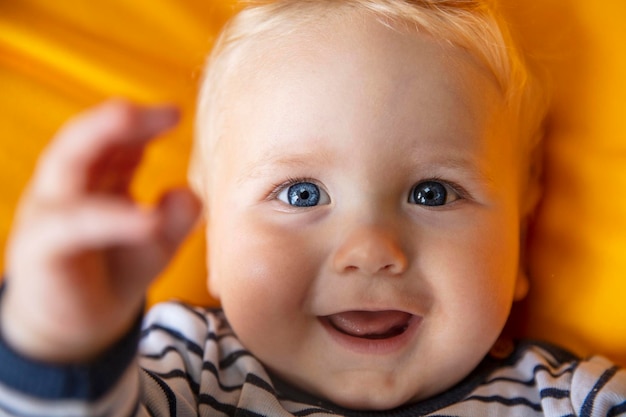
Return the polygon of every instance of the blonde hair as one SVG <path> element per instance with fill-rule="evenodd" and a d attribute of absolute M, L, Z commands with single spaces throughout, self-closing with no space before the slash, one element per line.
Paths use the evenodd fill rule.
<path fill-rule="evenodd" d="M 542 122 L 547 104 L 546 96 L 529 71 L 521 54 L 515 46 L 509 31 L 502 19 L 496 12 L 495 5 L 484 0 L 270 0 L 264 1 L 246 1 L 247 6 L 228 22 L 217 40 L 207 61 L 199 93 L 196 117 L 196 132 L 189 173 L 190 183 L 199 196 L 206 200 L 208 189 L 207 171 L 208 161 L 219 138 L 222 113 L 221 109 L 224 86 L 238 67 L 245 65 L 250 54 L 262 52 L 245 47 L 256 41 L 277 42 L 307 24 L 313 23 L 332 13 L 360 11 L 376 17 L 379 22 L 395 30 L 411 30 L 423 33 L 466 50 L 493 75 L 503 95 L 506 105 L 515 122 L 510 128 L 517 130 L 517 137 L 526 148 L 530 176 L 538 176 L 538 171 L 532 162 L 542 135 Z"/>

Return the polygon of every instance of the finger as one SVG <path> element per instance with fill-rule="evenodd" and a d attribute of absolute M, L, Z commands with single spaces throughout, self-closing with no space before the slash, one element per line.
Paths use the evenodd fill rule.
<path fill-rule="evenodd" d="M 125 146 L 122 148 L 118 147 L 113 147 L 101 156 L 99 160 L 94 163 L 90 170 L 82 190 L 87 193 L 113 194 L 121 196 L 128 196 L 130 185 L 133 179 L 133 175 L 143 156 L 144 152 L 144 146 Z"/>
<path fill-rule="evenodd" d="M 110 267 L 113 275 L 129 289 L 131 293 L 137 293 L 145 290 L 146 286 L 165 268 L 188 233 L 196 223 L 200 209 L 200 204 L 196 197 L 187 189 L 175 189 L 165 194 L 154 211 L 157 225 L 153 230 L 152 234 L 138 245 L 114 246 L 109 252 L 111 261 Z"/>
<path fill-rule="evenodd" d="M 144 147 L 150 139 L 175 125 L 178 119 L 178 111 L 172 106 L 143 107 L 119 100 L 112 100 L 84 113 L 68 123 L 60 132 L 43 155 L 35 176 L 32 186 L 33 191 L 40 196 L 54 198 L 63 198 L 69 196 L 75 196 L 87 190 L 99 175 L 112 175 L 103 168 L 107 166 L 107 159 L 117 154 L 128 152 L 132 155 L 126 162 L 130 161 L 129 167 L 134 168 Z"/>
<path fill-rule="evenodd" d="M 140 208 L 128 201 L 101 196 L 85 199 L 69 206 L 39 207 L 36 212 L 32 212 L 28 219 L 20 224 L 21 229 L 15 234 L 22 242 L 12 242 L 17 252 L 45 254 L 47 258 L 62 257 L 90 250 L 106 249 L 113 246 L 134 245 L 150 239 L 159 225 L 159 218 L 155 213 Z"/>
<path fill-rule="evenodd" d="M 175 251 L 195 225 L 201 212 L 201 204 L 197 197 L 187 188 L 173 189 L 164 195 L 158 205 L 157 210 L 161 218 L 161 225 L 159 231 L 160 238 L 167 251 L 171 253 Z"/>

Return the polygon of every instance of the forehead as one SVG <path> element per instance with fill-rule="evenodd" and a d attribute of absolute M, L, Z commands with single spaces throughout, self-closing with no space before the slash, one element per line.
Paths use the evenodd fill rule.
<path fill-rule="evenodd" d="M 287 154 L 294 154 L 296 160 L 306 147 L 321 155 L 323 160 L 335 150 L 346 151 L 345 147 L 369 145 L 378 146 L 396 154 L 414 155 L 427 150 L 432 153 L 449 151 L 452 160 L 465 160 L 490 154 L 489 160 L 496 160 L 494 154 L 502 154 L 505 146 L 510 146 L 511 137 L 499 137 L 497 143 L 490 139 L 503 135 L 503 100 L 493 76 L 467 52 L 450 44 L 414 30 L 392 28 L 365 14 L 357 14 L 353 19 L 333 15 L 327 19 L 308 22 L 278 40 L 261 38 L 254 40 L 239 51 L 241 55 L 236 70 L 229 75 L 223 107 L 224 121 L 216 153 L 225 148 L 230 156 L 222 162 L 232 164 L 245 160 L 254 165 L 269 160 L 284 159 Z"/>
<path fill-rule="evenodd" d="M 360 110 L 360 106 L 350 106 L 348 98 L 377 107 L 383 112 L 389 110 L 389 105 L 408 104 L 394 109 L 398 117 L 404 116 L 401 111 L 419 103 L 445 111 L 452 104 L 459 105 L 475 119 L 484 105 L 503 106 L 495 78 L 467 52 L 446 42 L 409 29 L 391 28 L 380 23 L 376 18 L 364 13 L 354 13 L 353 17 L 334 15 L 322 20 L 314 20 L 301 25 L 278 38 L 261 36 L 243 44 L 224 85 L 226 115 L 235 120 L 254 106 L 267 108 L 268 103 L 290 103 L 305 113 L 316 109 L 301 108 L 314 98 L 346 101 L 343 111 Z"/>
<path fill-rule="evenodd" d="M 277 76 L 285 76 L 285 69 L 307 66 L 313 71 L 322 64 L 334 63 L 338 66 L 328 70 L 359 70 L 366 68 L 366 75 L 374 75 L 375 70 L 394 71 L 387 76 L 401 75 L 400 70 L 405 70 L 403 75 L 427 77 L 429 73 L 415 74 L 420 68 L 412 68 L 416 60 L 426 65 L 430 62 L 444 59 L 447 66 L 453 67 L 453 71 L 440 76 L 472 77 L 478 74 L 492 82 L 494 87 L 499 86 L 495 76 L 485 67 L 478 64 L 478 59 L 468 52 L 453 45 L 451 41 L 432 37 L 411 23 L 391 21 L 368 11 L 338 8 L 338 13 L 330 13 L 293 22 L 286 20 L 273 26 L 271 30 L 262 31 L 252 36 L 241 36 L 227 54 L 229 63 L 225 78 L 233 82 L 225 84 L 225 89 L 238 93 L 249 88 L 248 83 L 258 82 L 263 79 L 269 80 Z"/>

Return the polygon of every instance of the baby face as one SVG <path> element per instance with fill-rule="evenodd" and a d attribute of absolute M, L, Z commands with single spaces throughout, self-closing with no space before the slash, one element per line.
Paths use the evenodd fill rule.
<path fill-rule="evenodd" d="M 266 44 L 251 69 L 242 71 L 225 106 L 224 130 L 212 159 L 208 225 L 210 288 L 220 298 L 229 320 L 244 345 L 276 375 L 306 391 L 346 407 L 358 409 L 386 409 L 434 395 L 459 382 L 481 361 L 501 332 L 513 300 L 522 296 L 524 286 L 518 281 L 520 165 L 519 147 L 507 131 L 501 95 L 489 74 L 464 51 L 420 34 L 395 31 L 367 18 L 318 23 L 317 30 L 305 28 L 276 45 Z"/>

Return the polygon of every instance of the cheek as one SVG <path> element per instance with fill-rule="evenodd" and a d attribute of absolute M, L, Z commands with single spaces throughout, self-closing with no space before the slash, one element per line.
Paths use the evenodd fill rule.
<path fill-rule="evenodd" d="M 483 309 L 487 310 L 487 318 L 490 313 L 495 320 L 501 320 L 503 325 L 508 317 L 515 293 L 515 286 L 519 270 L 519 237 L 517 231 L 517 222 L 502 229 L 492 231 L 492 236 L 498 236 L 485 244 L 481 259 L 485 269 L 484 278 L 481 282 L 481 296 L 476 298 L 483 301 Z"/>
<path fill-rule="evenodd" d="M 210 279 L 212 288 L 219 298 L 234 327 L 239 323 L 243 326 L 259 325 L 258 321 L 262 318 L 266 325 L 301 310 L 307 299 L 310 287 L 317 274 L 320 261 L 314 258 L 315 243 L 305 235 L 273 225 L 261 216 L 251 216 L 231 214 L 221 215 L 220 220 L 209 233 Z"/>
<path fill-rule="evenodd" d="M 447 300 L 443 308 L 456 310 L 455 316 L 462 325 L 467 325 L 469 319 L 479 334 L 499 333 L 508 315 L 512 302 L 514 289 L 518 268 L 519 238 L 517 232 L 517 226 L 513 218 L 503 217 L 481 222 L 478 218 L 472 228 L 468 228 L 442 244 L 442 251 L 446 251 L 452 255 L 442 267 L 449 272 L 445 275 L 455 278 L 438 284 L 442 294 L 448 294 L 442 298 Z"/>

